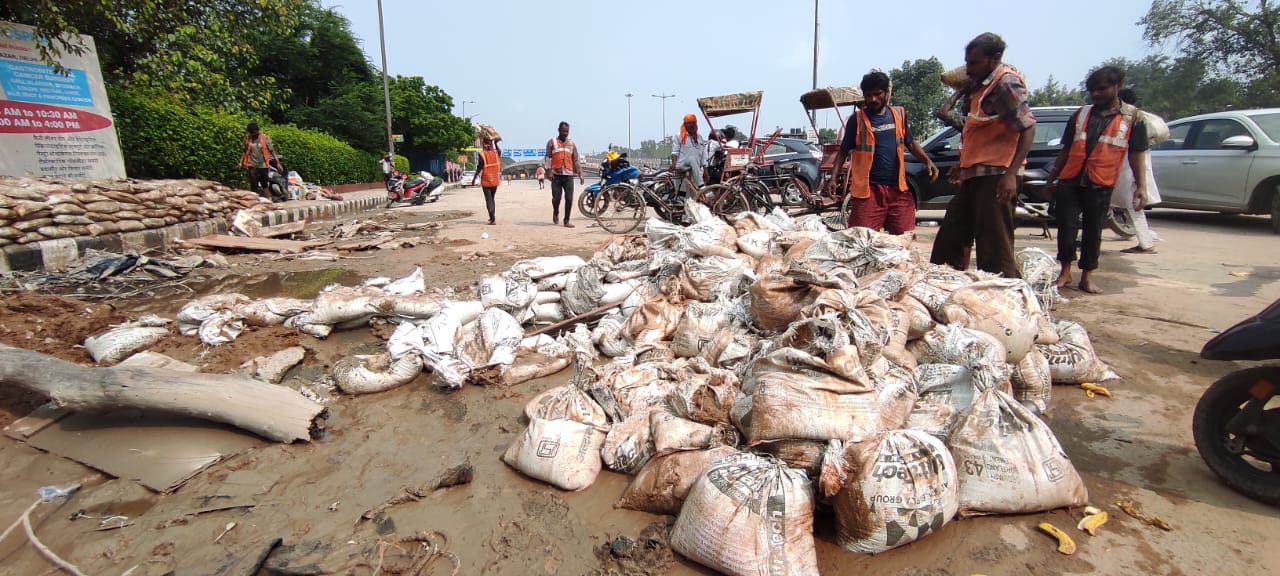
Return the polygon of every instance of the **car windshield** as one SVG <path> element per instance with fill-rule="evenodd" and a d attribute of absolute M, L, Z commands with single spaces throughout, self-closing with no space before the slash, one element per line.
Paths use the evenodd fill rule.
<path fill-rule="evenodd" d="M 1251 118 L 1271 140 L 1280 142 L 1280 113 L 1268 113 L 1266 114 L 1260 114 L 1251 116 Z"/>

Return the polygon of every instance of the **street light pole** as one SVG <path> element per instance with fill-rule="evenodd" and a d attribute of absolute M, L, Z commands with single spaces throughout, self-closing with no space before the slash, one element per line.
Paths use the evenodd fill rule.
<path fill-rule="evenodd" d="M 819 42 L 819 35 L 818 0 L 814 0 L 814 22 L 813 45 L 813 55 L 812 84 L 811 89 L 816 90 L 817 86 L 817 74 Z M 809 110 L 810 115 L 811 125 L 816 126 L 816 110 Z"/>
<path fill-rule="evenodd" d="M 462 113 L 461 116 L 465 118 L 468 118 L 465 110 L 466 104 L 471 103 L 476 103 L 476 101 L 467 101 L 465 100 L 461 102 L 461 109 Z"/>
<path fill-rule="evenodd" d="M 393 140 L 391 107 L 389 93 L 385 40 L 385 35 L 383 29 L 383 13 L 381 0 L 377 0 L 377 4 L 382 66 L 382 74 L 386 122 L 386 137 L 388 146 L 387 149 L 388 153 L 394 154 L 395 149 Z"/>
<path fill-rule="evenodd" d="M 631 99 L 633 94 L 629 92 L 624 95 L 627 99 L 627 115 L 628 137 L 628 143 L 627 147 L 630 151 L 632 142 L 631 137 Z"/>
<path fill-rule="evenodd" d="M 665 100 L 675 96 L 675 94 L 668 94 L 670 95 L 664 93 L 660 95 L 656 94 L 650 95 L 653 97 L 662 99 L 662 115 L 663 137 L 664 143 L 667 139 L 667 133 L 665 125 Z"/>

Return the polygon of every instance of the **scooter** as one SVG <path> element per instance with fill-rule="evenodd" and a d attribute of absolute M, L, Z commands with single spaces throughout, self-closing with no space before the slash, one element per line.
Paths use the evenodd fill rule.
<path fill-rule="evenodd" d="M 268 164 L 267 175 L 268 184 L 267 185 L 269 197 L 274 201 L 283 202 L 293 199 L 289 193 L 288 172 L 284 167 L 282 163 L 284 156 L 276 154 Z"/>
<path fill-rule="evenodd" d="M 603 188 L 616 184 L 636 181 L 641 175 L 640 170 L 632 166 L 626 158 L 626 154 L 622 154 L 617 159 L 601 163 L 601 177 L 600 181 L 585 188 L 579 197 L 578 206 L 580 214 L 591 217 L 595 216 L 594 206 L 596 198 Z"/>
<path fill-rule="evenodd" d="M 411 177 L 402 173 L 395 171 L 385 184 L 388 192 L 388 197 L 386 208 L 392 207 L 396 202 L 407 201 L 415 205 L 421 205 L 428 201 L 435 202 L 441 197 L 443 181 L 441 178 L 432 176 L 429 172 L 423 171 L 419 172 L 417 176 Z"/>
<path fill-rule="evenodd" d="M 1192 425 L 1196 448 L 1208 467 L 1230 487 L 1251 498 L 1280 507 L 1280 365 L 1273 364 L 1242 369 L 1222 377 L 1206 390 L 1196 405 Z M 1210 360 L 1280 360 L 1280 299 L 1261 312 L 1227 329 L 1207 342 L 1201 352 L 1201 357 Z"/>

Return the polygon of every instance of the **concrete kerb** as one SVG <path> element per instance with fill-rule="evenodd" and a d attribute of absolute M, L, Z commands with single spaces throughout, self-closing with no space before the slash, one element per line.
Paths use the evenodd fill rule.
<path fill-rule="evenodd" d="M 140 231 L 108 234 L 95 237 L 81 237 L 47 240 L 32 243 L 11 245 L 0 248 L 0 273 L 15 271 L 62 270 L 91 250 L 107 251 L 120 253 L 166 247 L 175 240 L 226 233 L 228 225 L 223 218 L 175 224 L 159 228 Z M 344 194 L 342 201 L 319 201 L 289 202 L 279 209 L 261 212 L 256 218 L 259 223 L 269 226 L 301 221 L 332 219 L 340 215 L 378 210 L 385 206 L 387 192 L 375 189 Z M 460 188 L 459 184 L 445 184 L 444 191 Z"/>

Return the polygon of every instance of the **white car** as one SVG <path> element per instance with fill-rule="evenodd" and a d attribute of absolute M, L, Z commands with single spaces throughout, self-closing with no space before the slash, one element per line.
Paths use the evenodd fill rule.
<path fill-rule="evenodd" d="M 1169 122 L 1170 138 L 1151 149 L 1152 164 L 1162 201 L 1159 207 L 1217 211 L 1225 213 L 1270 214 L 1273 231 L 1280 234 L 1280 108 L 1210 113 Z"/>

